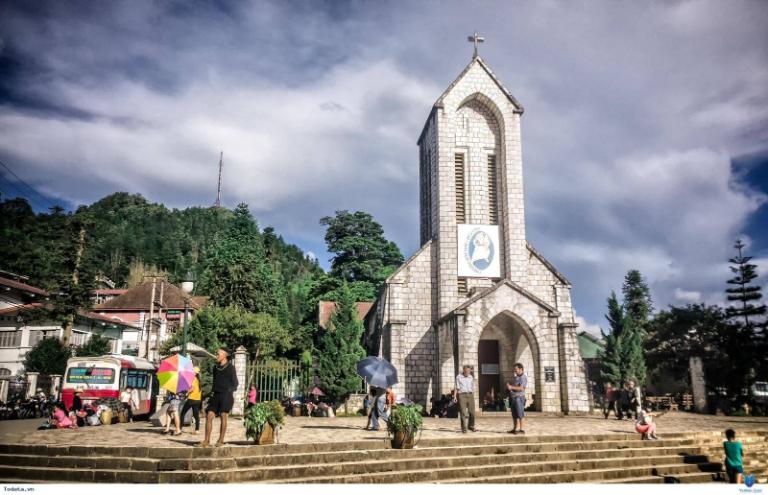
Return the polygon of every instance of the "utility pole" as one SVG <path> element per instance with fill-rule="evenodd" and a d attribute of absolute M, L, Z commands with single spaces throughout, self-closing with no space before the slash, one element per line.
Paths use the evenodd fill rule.
<path fill-rule="evenodd" d="M 151 343 L 152 330 L 154 315 L 155 297 L 156 285 L 157 277 L 153 277 L 152 282 L 152 286 L 150 304 L 150 311 L 147 330 L 146 351 L 145 355 L 147 359 L 151 360 L 150 349 L 151 351 Z"/>
<path fill-rule="evenodd" d="M 218 182 L 217 197 L 215 202 L 214 207 L 218 208 L 221 207 L 221 196 L 222 180 L 223 158 L 223 149 L 220 153 L 219 170 L 218 178 Z"/>

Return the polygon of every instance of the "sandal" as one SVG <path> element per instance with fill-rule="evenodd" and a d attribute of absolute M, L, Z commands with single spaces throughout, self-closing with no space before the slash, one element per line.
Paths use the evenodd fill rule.
<path fill-rule="evenodd" d="M 201 441 L 197 446 L 202 448 L 206 448 L 210 447 L 210 444 L 208 442 L 204 441 Z"/>

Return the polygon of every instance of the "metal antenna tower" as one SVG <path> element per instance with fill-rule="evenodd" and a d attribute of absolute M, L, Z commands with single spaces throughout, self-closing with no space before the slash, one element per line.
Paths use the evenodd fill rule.
<path fill-rule="evenodd" d="M 218 181 L 217 197 L 213 207 L 217 208 L 221 207 L 221 186 L 223 162 L 223 151 L 221 151 L 220 154 Z"/>

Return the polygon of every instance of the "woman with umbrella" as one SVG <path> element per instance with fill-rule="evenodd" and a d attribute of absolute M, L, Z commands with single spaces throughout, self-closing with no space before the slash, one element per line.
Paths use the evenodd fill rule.
<path fill-rule="evenodd" d="M 168 391 L 164 402 L 168 405 L 167 411 L 168 417 L 163 433 L 169 433 L 171 420 L 174 422 L 175 430 L 174 435 L 181 435 L 181 420 L 179 412 L 181 402 L 179 394 L 190 389 L 195 378 L 195 371 L 192 361 L 188 358 L 180 354 L 176 354 L 160 362 L 157 375 L 159 383 L 161 387 Z"/>
<path fill-rule="evenodd" d="M 390 387 L 398 382 L 396 370 L 392 364 L 382 358 L 370 356 L 365 358 L 357 363 L 357 371 L 360 376 L 365 379 L 368 384 L 375 387 L 374 400 L 371 416 L 371 431 L 379 431 L 379 419 L 388 423 L 389 419 L 385 410 L 386 402 L 386 388 Z"/>

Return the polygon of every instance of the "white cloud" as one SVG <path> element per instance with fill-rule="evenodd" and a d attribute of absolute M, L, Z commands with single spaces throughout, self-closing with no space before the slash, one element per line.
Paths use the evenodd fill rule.
<path fill-rule="evenodd" d="M 690 291 L 676 288 L 674 294 L 676 300 L 685 303 L 698 303 L 701 299 L 701 292 L 697 291 Z"/>
<path fill-rule="evenodd" d="M 601 329 L 599 325 L 587 322 L 582 316 L 576 315 L 575 317 L 575 321 L 578 325 L 578 332 L 584 331 L 590 334 L 599 338 L 603 338 L 602 337 Z"/>
<path fill-rule="evenodd" d="M 732 157 L 767 146 L 768 45 L 763 42 L 768 25 L 767 3 L 743 1 L 737 7 L 714 0 L 693 2 L 607 2 L 576 8 L 571 2 L 484 2 L 468 10 L 464 4 L 419 2 L 401 10 L 385 3 L 343 4 L 313 3 L 311 8 L 297 10 L 282 2 L 256 2 L 220 9 L 204 2 L 181 12 L 164 3 L 104 4 L 82 13 L 63 2 L 37 12 L 11 8 L 0 20 L 5 55 L 20 68 L 0 80 L 0 153 L 25 179 L 50 194 L 87 203 L 115 190 L 127 190 L 170 205 L 211 204 L 215 196 L 217 153 L 224 149 L 224 203 L 248 202 L 262 224 L 273 224 L 281 234 L 324 257 L 319 217 L 341 208 L 370 210 L 408 257 L 418 243 L 418 157 L 415 142 L 432 103 L 469 60 L 471 50 L 463 34 L 478 28 L 487 40 L 480 53 L 526 108 L 522 124 L 528 239 L 574 282 L 574 301 L 586 328 L 597 328 L 610 290 L 618 290 L 627 269 L 638 268 L 649 280 L 658 309 L 699 292 L 701 301 L 721 301 L 734 241 L 766 198 L 741 182 L 732 169 Z M 768 274 L 764 261 L 759 260 L 761 274 Z"/>

